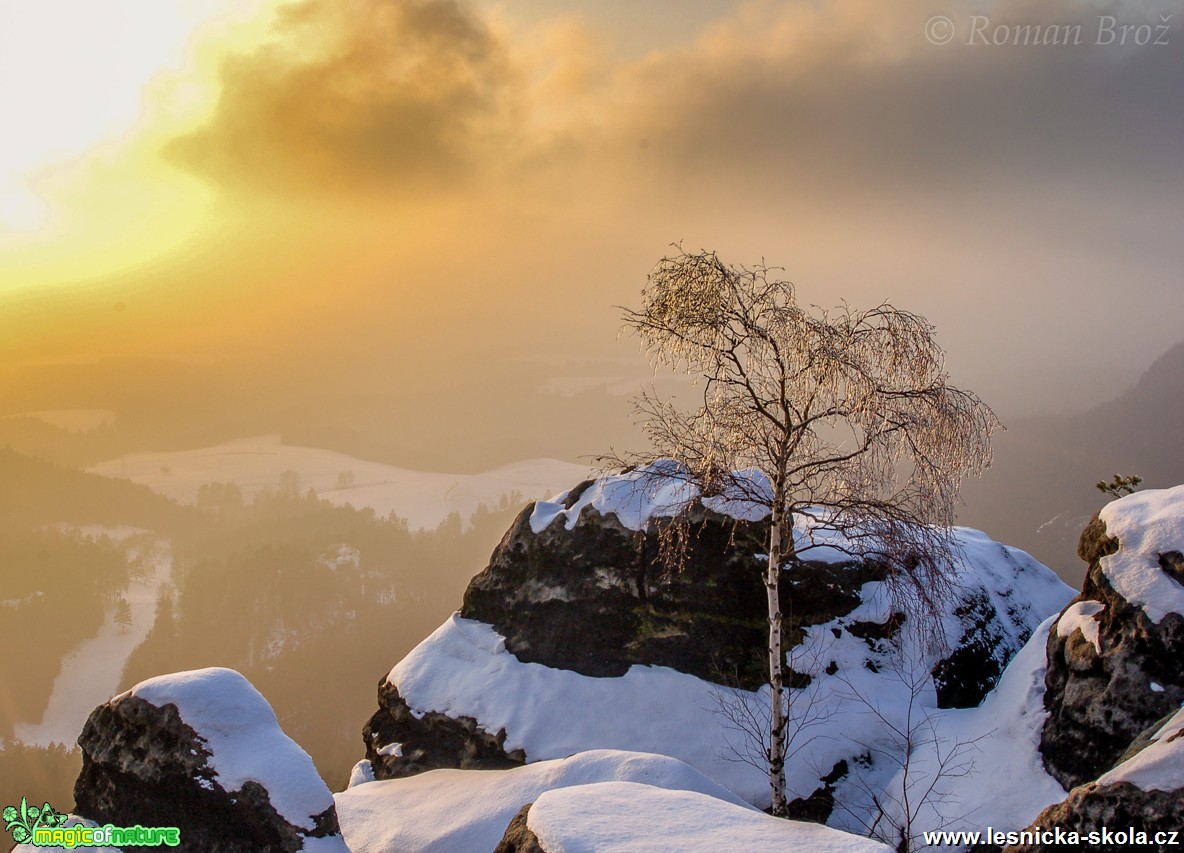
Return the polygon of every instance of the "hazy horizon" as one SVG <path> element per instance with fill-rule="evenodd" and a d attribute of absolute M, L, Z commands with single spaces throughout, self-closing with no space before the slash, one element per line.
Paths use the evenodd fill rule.
<path fill-rule="evenodd" d="M 142 357 L 180 363 L 203 400 L 189 417 L 243 436 L 308 423 L 313 438 L 333 406 L 346 428 L 396 437 L 406 463 L 464 470 L 552 452 L 596 453 L 629 435 L 628 425 L 598 445 L 595 432 L 530 452 L 531 416 L 550 417 L 562 395 L 605 386 L 612 407 L 649 374 L 632 343 L 617 339 L 619 305 L 634 303 L 649 269 L 673 244 L 717 250 L 729 263 L 782 265 L 805 303 L 869 305 L 888 299 L 935 322 L 955 383 L 976 390 L 1006 418 L 1087 407 L 1116 395 L 1180 337 L 1181 200 L 1184 70 L 1174 4 L 997 2 L 964 9 L 918 0 L 886 7 L 868 0 L 688 4 L 662 0 L 627 9 L 596 4 L 373 0 L 173 4 L 128 0 L 104 16 L 75 1 L 0 4 L 5 41 L 0 106 L 9 117 L 0 153 L 0 366 L 13 388 L 45 366 Z M 144 382 L 129 388 L 102 368 L 8 396 L 3 413 L 34 409 L 148 407 L 173 391 Z M 985 44 L 977 14 L 1006 42 L 1020 26 L 1082 25 L 1083 44 Z M 1099 43 L 1106 14 L 1121 23 L 1157 25 L 1168 14 L 1167 45 Z M 451 423 L 470 416 L 488 436 L 467 448 Z M 948 45 L 924 28 L 941 14 L 956 27 Z"/>

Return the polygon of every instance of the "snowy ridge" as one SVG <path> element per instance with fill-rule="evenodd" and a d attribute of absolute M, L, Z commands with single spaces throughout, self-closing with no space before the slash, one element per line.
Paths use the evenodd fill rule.
<path fill-rule="evenodd" d="M 238 671 L 222 668 L 208 668 L 152 678 L 136 685 L 128 693 L 158 707 L 174 704 L 182 720 L 204 740 L 211 754 L 207 763 L 216 773 L 218 782 L 227 793 L 240 790 L 245 782 L 253 780 L 267 789 L 272 806 L 289 824 L 311 830 L 316 826 L 313 817 L 334 806 L 332 795 L 320 779 L 309 755 L 282 732 L 272 709 L 264 697 Z"/>
<path fill-rule="evenodd" d="M 1184 586 L 1165 574 L 1159 563 L 1160 555 L 1171 552 L 1184 552 L 1184 485 L 1169 489 L 1140 491 L 1109 503 L 1099 513 L 1108 535 L 1117 538 L 1120 546 L 1116 553 L 1102 558 L 1100 564 L 1103 572 L 1117 593 L 1131 604 L 1141 607 L 1151 621 L 1159 624 L 1168 613 L 1184 613 Z"/>
<path fill-rule="evenodd" d="M 700 490 L 685 467 L 671 459 L 662 459 L 630 471 L 598 478 L 584 490 L 570 508 L 564 508 L 563 502 L 570 493 L 566 492 L 548 501 L 538 501 L 530 518 L 531 529 L 539 534 L 558 518 L 563 516 L 565 527 L 569 530 L 574 528 L 583 509 L 590 506 L 602 515 L 615 515 L 625 528 L 636 531 L 644 529 L 651 519 L 676 515 L 700 495 Z M 757 521 L 770 514 L 766 507 L 737 494 L 711 497 L 702 500 L 708 509 L 742 520 Z M 751 482 L 755 494 L 768 493 L 768 480 L 759 471 L 739 472 Z"/>
<path fill-rule="evenodd" d="M 436 711 L 452 716 L 473 716 L 488 731 L 507 730 L 506 750 L 524 749 L 530 762 L 564 758 L 584 750 L 605 749 L 657 753 L 678 758 L 751 803 L 767 790 L 767 780 L 747 766 L 725 759 L 730 753 L 729 732 L 719 724 L 715 685 L 668 668 L 633 666 L 622 678 L 598 678 L 521 661 L 505 649 L 504 639 L 490 626 L 454 615 L 396 666 L 388 677 L 414 712 Z"/>
<path fill-rule="evenodd" d="M 602 782 L 624 782 L 690 792 L 733 809 L 756 815 L 750 806 L 687 765 L 667 756 L 608 750 L 582 752 L 565 759 L 541 762 L 508 770 L 434 770 L 404 779 L 364 782 L 334 796 L 343 833 L 352 853 L 456 853 L 463 851 L 492 851 L 501 839 L 508 824 L 521 807 L 547 791 Z"/>
<path fill-rule="evenodd" d="M 776 818 L 688 790 L 671 790 L 624 781 L 615 781 L 547 791 L 538 798 L 528 813 L 527 824 L 547 853 L 697 853 L 716 850 L 775 851 L 806 850 L 822 853 L 890 853 L 891 848 L 872 840 L 814 824 Z"/>

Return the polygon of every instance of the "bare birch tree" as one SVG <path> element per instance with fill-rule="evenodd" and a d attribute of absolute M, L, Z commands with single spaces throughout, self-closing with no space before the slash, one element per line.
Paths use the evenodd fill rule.
<path fill-rule="evenodd" d="M 950 386 L 932 326 L 923 318 L 885 303 L 861 312 L 845 306 L 832 310 L 799 307 L 792 284 L 770 276 L 774 269 L 727 266 L 713 253 L 688 254 L 661 259 L 650 274 L 640 310 L 626 310 L 624 327 L 636 334 L 655 369 L 670 368 L 696 377 L 702 396 L 690 411 L 649 391 L 634 402 L 656 457 L 671 457 L 705 495 L 720 495 L 768 510 L 768 565 L 764 573 L 768 608 L 768 672 L 771 696 L 767 759 L 773 814 L 784 813 L 786 727 L 780 578 L 783 570 L 822 544 L 880 564 L 893 599 L 919 614 L 934 613 L 952 585 L 952 523 L 961 479 L 979 473 L 990 461 L 990 435 L 999 425 L 992 411 L 974 394 Z"/>

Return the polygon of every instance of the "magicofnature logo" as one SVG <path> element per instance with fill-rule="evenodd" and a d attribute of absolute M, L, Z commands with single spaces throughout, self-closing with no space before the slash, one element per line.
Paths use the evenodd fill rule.
<path fill-rule="evenodd" d="M 180 844 L 180 830 L 176 827 L 120 827 L 109 824 L 103 826 L 85 825 L 75 820 L 68 824 L 69 815 L 55 811 L 47 802 L 40 808 L 28 806 L 27 798 L 22 798 L 20 807 L 10 806 L 3 809 L 5 828 L 17 843 L 30 843 L 34 846 L 72 849 L 77 847 L 134 846 L 166 846 L 175 847 Z"/>
<path fill-rule="evenodd" d="M 52 829 L 63 825 L 68 815 L 57 812 L 47 802 L 40 808 L 28 806 L 27 798 L 23 797 L 19 809 L 13 805 L 3 808 L 2 816 L 5 823 L 5 831 L 10 832 L 17 843 L 25 843 L 33 840 L 35 830 L 41 827 Z"/>

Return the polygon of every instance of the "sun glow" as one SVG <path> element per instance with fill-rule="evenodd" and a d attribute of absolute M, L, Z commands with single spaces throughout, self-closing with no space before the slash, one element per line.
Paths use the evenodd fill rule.
<path fill-rule="evenodd" d="M 5 129 L 0 138 L 0 214 L 6 227 L 26 230 L 44 225 L 49 219 L 48 207 L 29 186 L 34 172 L 52 163 L 76 157 L 96 143 L 127 131 L 139 117 L 141 90 L 152 75 L 178 60 L 192 26 L 178 5 L 143 0 L 121 0 L 101 4 L 55 0 L 30 3 L 25 0 L 0 0 L 0 111 Z"/>
<path fill-rule="evenodd" d="M 0 221 L 0 278 L 6 291 L 85 277 L 92 278 L 143 262 L 185 240 L 200 220 L 208 192 L 164 163 L 159 156 L 160 140 L 199 121 L 214 99 L 214 51 L 241 36 L 268 0 L 109 0 L 100 4 L 87 0 L 0 0 Z"/>

